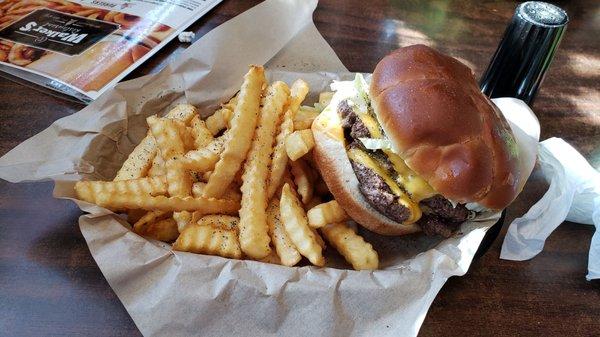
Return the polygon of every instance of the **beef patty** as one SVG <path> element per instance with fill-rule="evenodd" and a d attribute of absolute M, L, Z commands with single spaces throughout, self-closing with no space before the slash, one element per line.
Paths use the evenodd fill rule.
<path fill-rule="evenodd" d="M 444 237 L 450 237 L 455 230 L 460 226 L 460 222 L 453 222 L 447 219 L 440 218 L 436 216 L 427 214 L 423 214 L 421 218 L 417 223 L 421 228 L 425 234 L 431 236 L 436 235 L 440 235 Z"/>
<path fill-rule="evenodd" d="M 464 204 L 457 204 L 455 207 L 451 202 L 440 195 L 435 195 L 435 196 L 422 200 L 420 204 L 424 214 L 418 223 L 427 235 L 433 235 L 437 234 L 448 238 L 458 228 L 460 224 L 467 220 L 471 212 L 466 208 Z"/>
<path fill-rule="evenodd" d="M 424 212 L 441 218 L 450 220 L 454 222 L 462 223 L 469 217 L 470 211 L 466 208 L 464 204 L 458 204 L 455 206 L 447 199 L 440 195 L 435 195 L 435 196 L 422 200 L 420 204 Z"/>
<path fill-rule="evenodd" d="M 398 198 L 380 176 L 365 166 L 351 160 L 351 164 L 359 182 L 359 189 L 369 204 L 378 211 L 394 221 L 401 223 L 407 220 L 410 215 L 410 211 L 398 202 Z M 462 203 L 454 206 L 440 194 L 420 201 L 420 206 L 423 212 L 423 216 L 417 223 L 427 235 L 441 235 L 448 238 L 458 227 L 463 222 L 469 217 L 470 212 Z M 369 131 L 346 100 L 340 102 L 337 108 L 349 147 L 358 147 L 365 150 L 358 138 L 370 137 Z M 385 154 L 380 151 L 368 151 L 386 171 L 393 171 L 393 167 Z"/>
<path fill-rule="evenodd" d="M 346 137 L 348 137 L 356 141 L 360 138 L 366 138 L 370 137 L 370 133 L 368 129 L 356 114 L 352 108 L 349 104 L 347 100 L 344 100 L 339 103 L 338 108 L 338 112 L 342 121 L 341 120 L 342 128 L 344 129 Z"/>
<path fill-rule="evenodd" d="M 389 218 L 393 220 L 401 223 L 407 220 L 410 215 L 410 211 L 404 206 L 399 203 L 396 195 L 392 193 L 391 189 L 389 187 L 379 175 L 375 174 L 372 170 L 357 162 L 351 161 L 353 169 L 359 181 L 359 189 L 370 205 Z"/>

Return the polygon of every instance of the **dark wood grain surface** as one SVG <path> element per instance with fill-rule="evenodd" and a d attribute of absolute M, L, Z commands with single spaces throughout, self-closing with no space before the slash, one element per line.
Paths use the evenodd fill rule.
<path fill-rule="evenodd" d="M 52 198 L 52 184 L 47 182 L 14 184 L 0 181 L 0 336 L 21 336 L 79 335 L 84 336 L 136 336 L 139 332 L 98 269 L 77 226 L 80 210 L 69 202 Z M 513 262 L 499 259 L 501 240 L 497 240 L 485 255 L 474 262 L 466 276 L 450 279 L 433 303 L 420 332 L 420 336 L 600 336 L 600 282 L 587 282 L 585 278 L 590 240 L 594 231 L 592 226 L 564 223 L 550 237 L 542 253 L 531 261 Z M 517 3 L 510 1 L 359 1 L 329 0 L 320 2 L 314 16 L 316 25 L 347 67 L 353 71 L 370 72 L 379 59 L 394 48 L 415 43 L 426 43 L 461 59 L 480 75 L 489 61 Z M 576 147 L 597 169 L 600 165 L 600 20 L 600 2 L 592 0 L 556 2 L 570 14 L 571 22 L 534 107 L 542 126 L 542 139 L 555 136 L 564 138 Z M 0 154 L 4 154 L 19 143 L 50 125 L 54 120 L 78 111 L 82 106 L 0 78 Z M 230 18 L 253 6 L 257 2 L 226 0 L 191 27 L 199 37 Z M 520 197 L 508 209 L 507 222 L 521 215 L 544 193 L 546 186 L 540 177 L 534 174 Z M 174 41 L 134 73 L 130 78 L 158 71 L 187 46 Z"/>

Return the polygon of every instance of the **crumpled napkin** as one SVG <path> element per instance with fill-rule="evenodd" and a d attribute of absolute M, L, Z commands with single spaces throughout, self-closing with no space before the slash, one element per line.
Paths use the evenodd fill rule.
<path fill-rule="evenodd" d="M 579 152 L 561 138 L 551 138 L 539 143 L 538 161 L 541 168 L 541 173 L 550 185 L 546 193 L 523 217 L 515 219 L 511 224 L 504 240 L 500 257 L 502 259 L 521 261 L 531 259 L 542 251 L 546 239 L 564 220 L 572 222 L 597 226 L 592 239 L 589 255 L 587 280 L 600 279 L 600 212 L 600 173 L 591 166 Z"/>

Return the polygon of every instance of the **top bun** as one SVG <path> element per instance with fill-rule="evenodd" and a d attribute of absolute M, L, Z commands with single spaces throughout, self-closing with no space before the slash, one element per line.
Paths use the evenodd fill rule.
<path fill-rule="evenodd" d="M 470 69 L 455 59 L 440 53 L 424 45 L 414 45 L 398 49 L 381 60 L 374 70 L 371 82 L 370 91 L 373 107 L 386 134 L 392 142 L 394 149 L 405 161 L 408 166 L 428 182 L 438 192 L 450 200 L 461 203 L 476 202 L 489 209 L 504 209 L 518 194 L 519 178 L 517 143 L 507 122 L 492 102 L 482 94 Z"/>

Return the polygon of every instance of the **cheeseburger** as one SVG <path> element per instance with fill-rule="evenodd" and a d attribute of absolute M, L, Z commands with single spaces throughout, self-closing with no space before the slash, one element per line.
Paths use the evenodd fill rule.
<path fill-rule="evenodd" d="M 315 120 L 312 127 L 316 145 L 314 151 L 315 161 L 325 181 L 336 200 L 356 222 L 370 230 L 383 235 L 401 235 L 421 231 L 431 235 L 449 236 L 466 220 L 480 212 L 505 208 L 518 194 L 520 176 L 515 138 L 507 122 L 493 103 L 482 94 L 470 69 L 455 59 L 422 45 L 415 45 L 397 50 L 380 60 L 369 80 L 358 74 L 353 81 L 334 82 L 331 87 L 335 91 L 332 101 Z"/>

